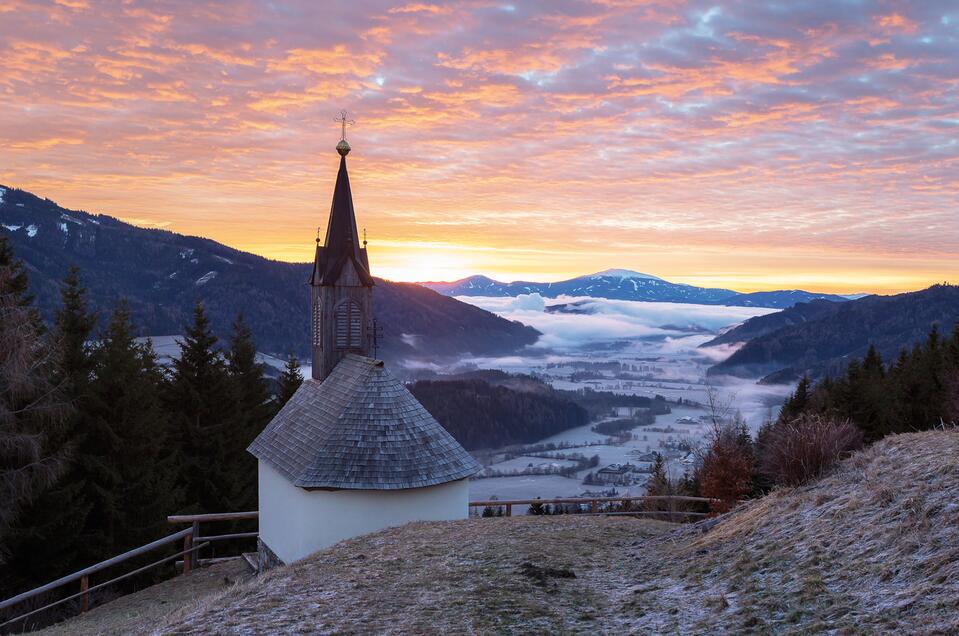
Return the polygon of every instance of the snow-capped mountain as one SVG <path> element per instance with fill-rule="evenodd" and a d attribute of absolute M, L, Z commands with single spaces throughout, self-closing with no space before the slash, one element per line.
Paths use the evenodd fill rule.
<path fill-rule="evenodd" d="M 817 294 L 800 290 L 785 290 L 764 292 L 742 293 L 727 289 L 698 287 L 690 285 L 670 282 L 652 275 L 625 269 L 608 269 L 603 271 L 559 282 L 548 283 L 521 281 L 506 283 L 497 281 L 485 276 L 478 275 L 451 282 L 425 282 L 420 284 L 449 296 L 512 296 L 534 293 L 550 298 L 561 296 L 584 296 L 622 300 L 670 302 L 778 308 L 790 307 L 799 302 L 807 302 L 814 299 L 822 299 L 838 302 L 848 300 L 841 296 L 829 294 Z"/>

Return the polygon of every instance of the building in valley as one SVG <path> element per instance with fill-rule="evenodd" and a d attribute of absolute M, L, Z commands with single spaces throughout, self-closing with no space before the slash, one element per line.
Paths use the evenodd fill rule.
<path fill-rule="evenodd" d="M 417 520 L 448 520 L 468 517 L 468 478 L 481 468 L 379 360 L 370 357 L 374 336 L 372 316 L 373 279 L 370 270 L 365 241 L 360 245 L 345 158 L 350 149 L 344 137 L 337 146 L 340 161 L 325 240 L 317 243 L 315 261 L 311 277 L 312 375 L 247 449 L 258 459 L 259 510 L 259 554 L 261 569 L 277 562 L 291 563 L 344 539 Z"/>

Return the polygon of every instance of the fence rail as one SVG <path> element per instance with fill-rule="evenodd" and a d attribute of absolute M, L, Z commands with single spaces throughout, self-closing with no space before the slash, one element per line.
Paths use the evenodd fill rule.
<path fill-rule="evenodd" d="M 81 613 L 89 609 L 89 593 L 167 562 L 179 556 L 184 556 L 184 571 L 188 574 L 191 555 L 209 543 L 197 544 L 193 542 L 193 527 L 180 531 L 75 572 L 43 585 L 0 602 L 0 611 L 4 610 L 25 601 L 79 580 L 81 591 L 0 623 L 1 627 L 20 621 L 40 612 L 77 598 L 81 598 Z M 184 539 L 184 550 L 91 587 L 88 582 L 91 575 L 174 542 Z"/>
<path fill-rule="evenodd" d="M 671 510 L 645 511 L 655 515 L 664 515 L 671 514 L 691 516 L 703 515 L 706 513 L 687 513 L 683 511 L 672 509 L 672 504 L 679 502 L 684 503 L 718 503 L 719 500 L 710 498 L 672 495 L 650 496 L 622 496 L 578 498 L 526 499 L 469 501 L 469 508 L 484 507 L 494 508 L 501 507 L 505 509 L 505 516 L 512 516 L 512 509 L 513 505 L 554 504 L 589 506 L 590 514 L 617 514 L 613 512 L 599 512 L 600 503 L 655 502 L 667 503 L 671 505 Z M 641 515 L 644 511 L 636 511 L 627 514 Z"/>

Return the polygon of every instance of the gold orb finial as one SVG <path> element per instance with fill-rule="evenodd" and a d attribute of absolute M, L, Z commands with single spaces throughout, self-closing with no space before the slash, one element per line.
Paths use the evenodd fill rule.
<path fill-rule="evenodd" d="M 354 120 L 350 119 L 347 110 L 341 110 L 339 117 L 334 118 L 335 121 L 341 124 L 341 139 L 337 145 L 336 149 L 340 156 L 344 157 L 349 153 L 351 149 L 345 137 L 346 127 L 355 124 Z"/>

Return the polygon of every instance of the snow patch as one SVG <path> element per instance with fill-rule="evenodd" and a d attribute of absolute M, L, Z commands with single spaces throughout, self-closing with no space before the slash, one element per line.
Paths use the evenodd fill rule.
<path fill-rule="evenodd" d="M 233 265 L 234 263 L 233 261 L 227 258 L 217 255 L 213 255 L 213 259 L 214 258 L 228 264 Z"/>
<path fill-rule="evenodd" d="M 214 271 L 210 271 L 205 274 L 194 282 L 196 286 L 201 286 L 207 283 L 218 275 L 218 272 Z"/>
<path fill-rule="evenodd" d="M 168 277 L 168 279 L 174 279 L 177 277 L 178 273 L 179 272 L 172 272 Z"/>
<path fill-rule="evenodd" d="M 4 196 L 6 192 L 5 188 L 0 187 L 0 205 L 2 205 L 4 200 Z"/>
<path fill-rule="evenodd" d="M 190 248 L 185 248 L 181 250 L 180 249 L 179 255 L 181 259 L 185 259 L 188 257 L 192 256 L 194 253 L 194 249 Z"/>
<path fill-rule="evenodd" d="M 24 207 L 24 204 L 22 203 L 16 203 L 15 205 L 18 207 Z"/>
<path fill-rule="evenodd" d="M 198 262 L 199 262 L 197 258 L 193 258 L 189 261 L 193 264 L 198 264 Z"/>
<path fill-rule="evenodd" d="M 23 225 L 10 225 L 2 224 L 5 228 L 12 232 L 15 231 L 19 230 L 22 226 Z"/>
<path fill-rule="evenodd" d="M 32 238 L 36 236 L 38 229 L 36 225 L 30 224 L 32 225 L 27 226 L 27 231 L 28 237 Z"/>
<path fill-rule="evenodd" d="M 71 222 L 80 225 L 84 225 L 84 222 L 82 220 L 71 217 L 65 214 L 61 214 L 61 220 Z"/>
<path fill-rule="evenodd" d="M 605 270 L 592 274 L 586 277 L 591 279 L 609 277 L 618 277 L 622 279 L 646 279 L 659 281 L 664 279 L 651 275 L 626 269 L 614 269 Z"/>
<path fill-rule="evenodd" d="M 58 225 L 59 229 L 65 234 L 69 234 L 69 230 L 67 224 L 64 222 L 59 222 Z"/>

